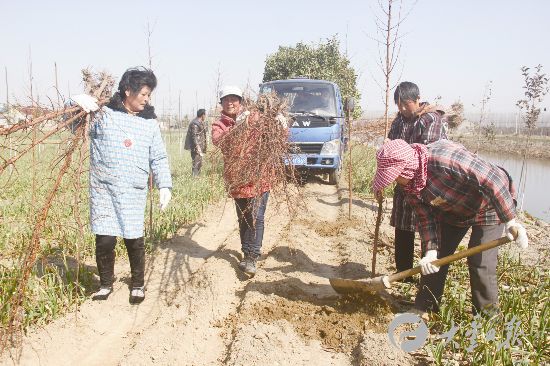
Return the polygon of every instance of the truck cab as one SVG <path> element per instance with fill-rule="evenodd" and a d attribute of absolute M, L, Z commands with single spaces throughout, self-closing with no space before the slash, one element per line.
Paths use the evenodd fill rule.
<path fill-rule="evenodd" d="M 346 142 L 345 137 L 345 117 L 341 94 L 338 85 L 330 81 L 300 78 L 295 79 L 276 80 L 260 84 L 260 93 L 276 92 L 278 96 L 287 100 L 290 107 L 289 112 L 290 116 L 289 127 L 290 159 L 285 163 L 293 165 L 301 174 L 328 174 L 330 184 L 335 184 L 339 182 L 342 166 L 342 157 Z"/>

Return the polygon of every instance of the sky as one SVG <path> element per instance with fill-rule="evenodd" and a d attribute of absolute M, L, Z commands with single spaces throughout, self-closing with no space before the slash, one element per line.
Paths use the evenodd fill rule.
<path fill-rule="evenodd" d="M 296 0 L 261 1 L 245 0 L 219 1 L 187 1 L 98 0 L 91 2 L 56 0 L 0 0 L 0 45 L 0 104 L 6 101 L 6 69 L 10 102 L 30 100 L 30 66 L 32 62 L 33 95 L 39 95 L 41 103 L 56 98 L 54 64 L 57 64 L 59 90 L 64 96 L 83 92 L 80 69 L 89 67 L 96 71 L 108 71 L 118 79 L 128 67 L 148 65 L 147 30 L 149 24 L 152 65 L 159 82 L 152 99 L 157 112 L 191 114 L 198 108 L 211 107 L 216 101 L 215 93 L 218 74 L 222 83 L 256 88 L 262 80 L 266 57 L 282 46 L 293 46 L 299 42 L 317 44 L 336 34 L 341 43 L 341 51 L 347 54 L 358 75 L 358 87 L 362 95 L 360 104 L 365 111 L 373 113 L 383 110 L 382 91 L 378 84 L 383 80 L 377 63 L 379 53 L 375 20 L 381 13 L 377 0 L 302 1 Z M 440 95 L 440 104 L 448 105 L 460 99 L 468 112 L 478 112 L 489 81 L 491 93 L 487 108 L 490 113 L 514 113 L 516 101 L 523 97 L 521 67 L 541 64 L 550 75 L 550 1 L 544 0 L 444 0 L 403 0 L 404 12 L 411 10 L 400 26 L 401 42 L 399 61 L 392 82 L 411 81 L 419 85 L 422 99 L 433 102 Z M 542 105 L 550 108 L 550 95 Z"/>

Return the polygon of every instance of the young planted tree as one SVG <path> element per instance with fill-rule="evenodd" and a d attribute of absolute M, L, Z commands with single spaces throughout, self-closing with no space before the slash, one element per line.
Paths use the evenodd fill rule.
<path fill-rule="evenodd" d="M 492 81 L 488 81 L 485 86 L 481 101 L 480 102 L 480 111 L 479 120 L 474 123 L 474 133 L 476 141 L 476 145 L 475 152 L 477 153 L 482 145 L 488 140 L 494 140 L 494 128 L 495 130 L 494 122 L 490 123 L 487 123 L 487 117 L 489 109 L 489 102 L 491 98 L 492 90 Z"/>
<path fill-rule="evenodd" d="M 375 79 L 376 83 L 384 90 L 384 100 L 385 110 L 384 115 L 385 127 L 384 136 L 387 136 L 389 121 L 388 115 L 390 102 L 390 91 L 395 88 L 397 82 L 392 83 L 392 78 L 395 68 L 398 64 L 401 46 L 400 40 L 402 36 L 400 33 L 400 27 L 412 9 L 413 4 L 405 15 L 402 15 L 403 5 L 403 1 L 387 0 L 386 1 L 378 0 L 381 15 L 375 17 L 375 22 L 377 29 L 377 37 L 373 38 L 378 45 L 379 58 L 377 63 L 382 72 L 383 78 L 382 83 Z"/>
<path fill-rule="evenodd" d="M 540 105 L 544 99 L 549 90 L 548 82 L 549 80 L 548 76 L 542 72 L 542 65 L 538 64 L 535 68 L 535 72 L 531 75 L 530 68 L 523 66 L 521 69 L 525 84 L 523 86 L 525 98 L 517 101 L 516 105 L 519 107 L 523 114 L 523 119 L 530 135 L 532 130 L 536 128 L 536 125 L 539 119 L 541 110 Z"/>
<path fill-rule="evenodd" d="M 153 190 L 153 179 L 152 172 L 150 169 L 149 174 L 149 182 L 148 186 L 149 192 L 149 221 L 148 234 L 147 236 L 151 237 L 153 229 L 153 213 L 152 209 L 154 205 Z M 148 63 L 149 69 L 153 70 L 152 69 L 151 39 L 154 29 L 154 24 L 152 27 L 148 21 L 146 31 L 147 47 Z M 150 102 L 152 102 L 152 98 Z"/>
<path fill-rule="evenodd" d="M 524 80 L 524 98 L 519 100 L 516 104 L 519 108 L 524 122 L 527 129 L 527 138 L 524 146 L 522 167 L 520 175 L 519 188 L 519 198 L 520 196 L 519 208 L 521 211 L 523 204 L 523 199 L 525 195 L 525 188 L 527 177 L 527 167 L 526 163 L 527 151 L 529 150 L 531 143 L 530 139 L 533 131 L 536 127 L 541 111 L 540 105 L 544 99 L 549 90 L 548 82 L 549 80 L 548 76 L 542 72 L 542 65 L 538 64 L 532 74 L 529 67 L 523 66 L 521 69 Z"/>
<path fill-rule="evenodd" d="M 384 138 L 388 135 L 389 123 L 388 115 L 390 102 L 390 91 L 396 87 L 391 82 L 394 69 L 398 63 L 401 45 L 400 41 L 400 27 L 407 15 L 402 16 L 403 5 L 402 1 L 389 0 L 385 1 L 379 0 L 378 3 L 382 16 L 376 16 L 375 21 L 377 29 L 378 37 L 373 39 L 378 43 L 379 56 L 378 65 L 384 78 L 383 83 L 376 81 L 379 86 L 384 90 L 385 94 L 384 103 L 385 107 L 384 118 Z M 374 277 L 376 273 L 376 259 L 379 229 L 382 219 L 383 212 L 382 207 L 384 200 L 378 198 L 378 204 L 377 217 L 374 238 L 371 277 Z M 398 3 L 396 8 L 393 6 Z"/>

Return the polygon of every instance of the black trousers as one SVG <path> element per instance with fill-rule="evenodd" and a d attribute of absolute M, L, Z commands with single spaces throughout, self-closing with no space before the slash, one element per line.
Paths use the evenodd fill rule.
<path fill-rule="evenodd" d="M 483 310 L 498 308 L 498 289 L 496 269 L 497 263 L 498 247 L 468 257 L 467 261 L 469 270 L 471 291 L 474 315 Z M 443 293 L 449 265 L 441 266 L 439 271 L 433 274 L 421 276 L 420 288 L 415 301 L 415 307 L 421 310 L 438 312 L 440 303 Z M 438 254 L 438 258 L 453 254 L 470 227 L 456 227 L 442 222 L 441 233 L 441 247 Z M 483 243 L 497 239 L 502 236 L 504 228 L 503 224 L 498 225 L 472 226 L 472 231 L 468 245 L 469 248 L 477 246 Z"/>
<path fill-rule="evenodd" d="M 395 228 L 395 238 L 394 242 L 396 270 L 399 272 L 409 269 L 413 267 L 414 251 L 414 242 L 415 232 L 403 230 Z"/>
<path fill-rule="evenodd" d="M 114 271 L 116 236 L 96 235 L 96 261 L 100 279 L 100 283 L 102 287 L 112 287 L 114 280 Z M 145 258 L 144 237 L 133 239 L 124 238 L 124 242 L 127 250 L 131 269 L 131 287 L 140 287 L 144 286 Z"/>
<path fill-rule="evenodd" d="M 195 177 L 199 175 L 203 164 L 203 157 L 198 153 L 194 150 L 191 150 L 192 166 L 192 175 L 195 176 Z"/>

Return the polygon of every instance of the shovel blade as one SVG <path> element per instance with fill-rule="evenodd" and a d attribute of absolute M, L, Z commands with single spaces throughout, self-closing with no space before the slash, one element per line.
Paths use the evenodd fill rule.
<path fill-rule="evenodd" d="M 375 277 L 377 278 L 362 280 L 354 280 L 338 278 L 330 278 L 329 280 L 332 287 L 337 293 L 344 294 L 371 293 L 387 288 L 388 287 L 384 284 L 383 277 Z"/>

